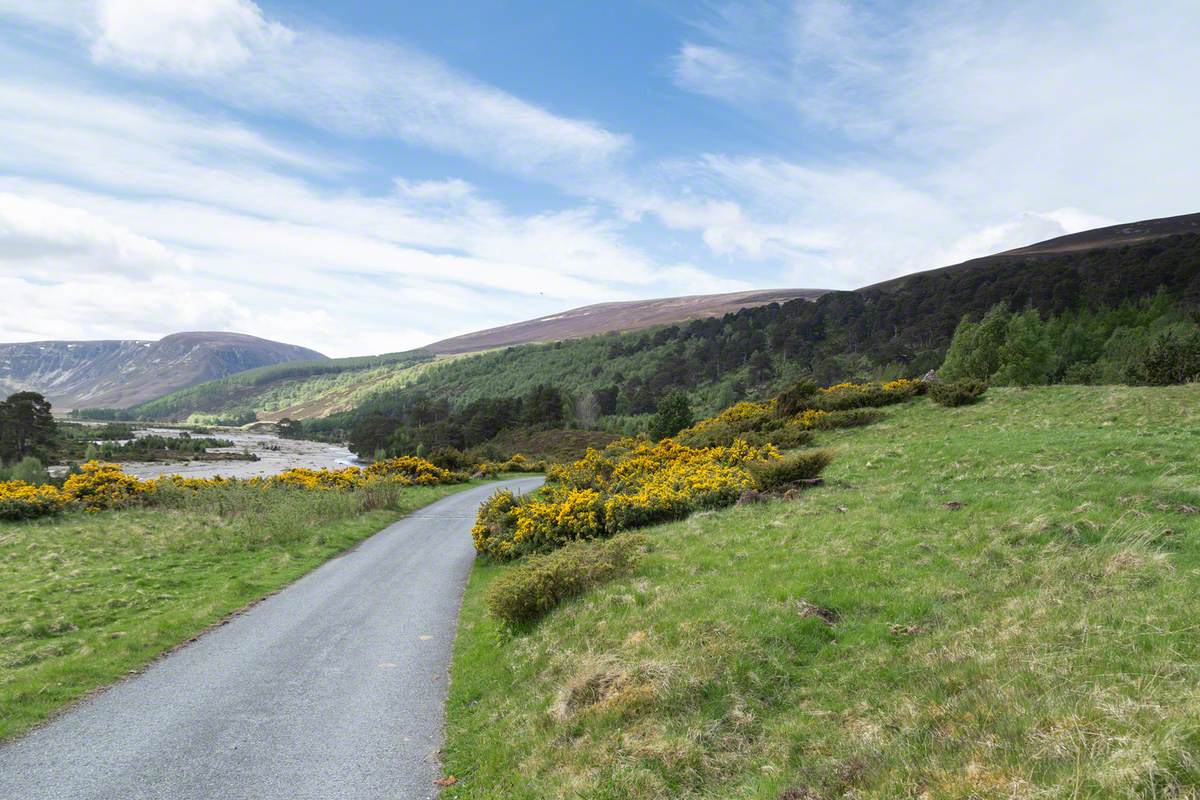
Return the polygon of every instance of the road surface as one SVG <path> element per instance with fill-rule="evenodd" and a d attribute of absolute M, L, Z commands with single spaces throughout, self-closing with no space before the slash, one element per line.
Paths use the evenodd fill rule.
<path fill-rule="evenodd" d="M 4 800 L 244 800 L 384 800 L 413 800 L 435 796 L 448 668 L 461 594 L 474 554 L 468 531 L 478 505 L 501 484 L 522 492 L 534 489 L 542 479 L 534 476 L 466 490 L 415 512 L 188 646 L 155 663 L 146 672 L 113 687 L 43 727 L 0 748 L 0 797 Z"/>

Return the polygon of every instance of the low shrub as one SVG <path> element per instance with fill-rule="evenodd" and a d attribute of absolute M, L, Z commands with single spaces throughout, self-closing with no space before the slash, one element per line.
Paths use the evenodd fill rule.
<path fill-rule="evenodd" d="M 69 501 L 68 497 L 55 487 L 50 485 L 33 485 L 21 480 L 0 481 L 0 520 L 14 521 L 19 520 L 32 519 L 57 513 L 63 509 Z"/>
<path fill-rule="evenodd" d="M 572 543 L 548 554 L 530 557 L 495 580 L 487 592 L 486 602 L 489 615 L 514 627 L 534 621 L 561 603 L 632 569 L 646 545 L 646 537 L 640 534 L 625 533 L 606 540 Z"/>
<path fill-rule="evenodd" d="M 931 399 L 937 404 L 948 407 L 955 407 L 974 403 L 982 396 L 988 387 L 985 381 L 974 379 L 967 379 L 959 381 L 930 383 L 928 392 Z"/>
<path fill-rule="evenodd" d="M 778 451 L 771 444 L 756 448 L 741 440 L 728 447 L 692 448 L 668 438 L 653 445 L 643 440 L 622 439 L 600 452 L 591 449 L 584 458 L 570 464 L 553 466 L 548 471 L 546 485 L 535 494 L 518 499 L 502 491 L 482 505 L 472 532 L 477 552 L 504 559 L 549 550 L 575 540 L 612 535 L 622 530 L 682 518 L 692 512 L 731 505 L 754 482 L 746 466 L 753 462 L 778 457 Z"/>
<path fill-rule="evenodd" d="M 779 414 L 783 416 L 794 416 L 811 407 L 811 402 L 817 395 L 819 390 L 816 384 L 808 379 L 800 379 L 786 388 L 777 398 L 777 409 Z"/>
<path fill-rule="evenodd" d="M 917 395 L 921 389 L 919 381 L 900 379 L 884 383 L 867 383 L 863 384 L 847 383 L 838 384 L 819 390 L 807 403 L 808 408 L 833 412 L 843 410 L 880 407 L 905 401 Z"/>
<path fill-rule="evenodd" d="M 500 472 L 511 473 L 541 473 L 545 472 L 547 468 L 547 464 L 545 460 L 532 460 L 519 453 L 513 455 L 506 461 L 502 462 L 497 465 Z"/>
<path fill-rule="evenodd" d="M 50 478 L 40 459 L 33 456 L 27 456 L 10 468 L 8 477 L 12 480 L 18 480 L 34 485 L 46 484 L 50 482 Z"/>
<path fill-rule="evenodd" d="M 126 507 L 144 502 L 154 493 L 155 484 L 124 473 L 118 464 L 90 461 L 80 466 L 81 473 L 71 475 L 64 481 L 63 492 L 70 501 L 80 503 L 87 511 L 98 511 Z"/>
<path fill-rule="evenodd" d="M 854 427 L 859 427 L 875 423 L 883 417 L 883 413 L 874 408 L 856 408 L 838 411 L 808 411 L 801 415 L 802 422 L 806 428 L 818 430 L 830 430 Z"/>
<path fill-rule="evenodd" d="M 788 424 L 768 430 L 747 432 L 738 437 L 753 446 L 773 445 L 781 450 L 789 450 L 804 447 L 810 445 L 814 438 L 814 433 L 789 420 Z"/>
<path fill-rule="evenodd" d="M 401 456 L 375 462 L 362 471 L 365 479 L 374 479 L 383 478 L 406 485 L 433 485 L 463 482 L 468 479 L 468 475 L 437 466 L 429 461 L 415 456 Z M 355 470 L 351 466 L 348 470 Z"/>
<path fill-rule="evenodd" d="M 732 406 L 714 417 L 702 420 L 691 427 L 681 431 L 674 437 L 677 442 L 692 447 L 715 447 L 731 445 L 735 440 L 740 439 L 754 444 L 765 443 L 765 434 L 761 437 L 756 435 L 772 422 L 776 422 L 776 401 L 758 402 L 743 401 Z"/>
<path fill-rule="evenodd" d="M 806 450 L 789 454 L 779 459 L 755 463 L 750 466 L 750 471 L 755 481 L 756 488 L 762 491 L 767 491 L 800 481 L 816 478 L 831 463 L 833 456 L 829 450 Z"/>

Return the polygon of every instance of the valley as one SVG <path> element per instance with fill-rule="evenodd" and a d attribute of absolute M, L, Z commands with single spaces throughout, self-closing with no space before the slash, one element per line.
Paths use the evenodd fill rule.
<path fill-rule="evenodd" d="M 594 334 L 581 322 L 576 337 L 467 352 L 420 350 L 358 358 L 285 360 L 194 383 L 124 408 L 80 408 L 55 420 L 50 402 L 35 392 L 13 392 L 0 406 L 0 560 L 9 571 L 0 618 L 0 739 L 11 792 L 95 786 L 96 771 L 36 768 L 43 751 L 122 762 L 130 754 L 164 765 L 181 792 L 209 768 L 202 732 L 230 714 L 224 690 L 196 704 L 168 699 L 209 674 L 248 688 L 232 702 L 291 708 L 285 720 L 243 728 L 251 750 L 272 760 L 286 741 L 303 750 L 305 769 L 286 779 L 253 766 L 229 774 L 227 791 L 279 781 L 323 792 L 330 770 L 355 763 L 357 788 L 438 786 L 447 798 L 644 798 L 1013 797 L 1036 785 L 1045 797 L 1185 797 L 1198 786 L 1194 686 L 1200 675 L 1187 609 L 1196 603 L 1200 346 L 1200 238 L 1193 215 L 1069 237 L 868 288 L 745 305 L 732 313 Z M 148 746 L 158 719 L 130 699 L 154 696 L 178 718 L 170 752 Z M 323 745 L 329 720 L 386 732 Z M 436 718 L 444 704 L 446 725 L 420 728 L 421 751 L 399 706 Z M 319 650 L 318 672 L 278 693 L 276 672 L 302 673 Z M 124 792 L 138 777 L 114 765 L 103 779 Z M 79 699 L 145 667 L 147 673 L 74 708 Z M 114 724 L 123 730 L 94 747 L 87 732 Z M 419 670 L 420 681 L 389 682 L 390 669 Z M 304 618 L 323 641 L 284 624 Z M 360 750 L 379 746 L 390 755 L 361 761 Z M 459 343 L 501 342 L 504 330 Z M 240 658 L 271 665 L 242 674 Z"/>

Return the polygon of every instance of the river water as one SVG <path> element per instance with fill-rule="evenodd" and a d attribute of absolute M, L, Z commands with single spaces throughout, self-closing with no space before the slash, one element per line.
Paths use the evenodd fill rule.
<path fill-rule="evenodd" d="M 219 475 L 240 478 L 272 475 L 296 467 L 337 469 L 359 463 L 351 452 L 343 445 L 281 438 L 271 433 L 246 431 L 238 429 L 211 428 L 212 432 L 192 435 L 232 440 L 235 446 L 228 448 L 210 448 L 210 452 L 239 452 L 248 451 L 258 456 L 258 461 L 193 461 L 121 462 L 123 472 L 143 478 L 151 478 L 166 474 L 178 474 L 190 477 L 210 477 Z M 165 428 L 138 428 L 135 435 L 155 434 L 165 436 L 178 436 L 180 430 Z"/>

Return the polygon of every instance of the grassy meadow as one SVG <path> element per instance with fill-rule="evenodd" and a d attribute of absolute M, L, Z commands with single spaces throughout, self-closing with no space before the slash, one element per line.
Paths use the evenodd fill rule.
<path fill-rule="evenodd" d="M 990 390 L 979 404 L 947 410 L 921 398 L 889 409 L 873 427 L 819 433 L 817 443 L 837 454 L 821 485 L 790 501 L 770 499 L 647 529 L 648 549 L 633 572 L 557 608 L 527 630 L 505 631 L 484 612 L 486 587 L 510 566 L 480 561 L 468 586 L 454 658 L 444 769 L 457 779 L 444 798 L 759 798 L 773 800 L 841 798 L 1184 798 L 1200 794 L 1200 385 L 1167 388 L 1065 387 Z"/>
<path fill-rule="evenodd" d="M 86 693 L 141 668 L 163 653 L 251 602 L 273 592 L 405 514 L 474 483 L 423 487 L 364 487 L 348 492 L 311 492 L 277 486 L 268 491 L 246 486 L 211 487 L 199 492 L 178 492 L 173 501 L 161 506 L 89 513 L 81 511 L 35 521 L 0 524 L 0 741 L 22 732 Z"/>

